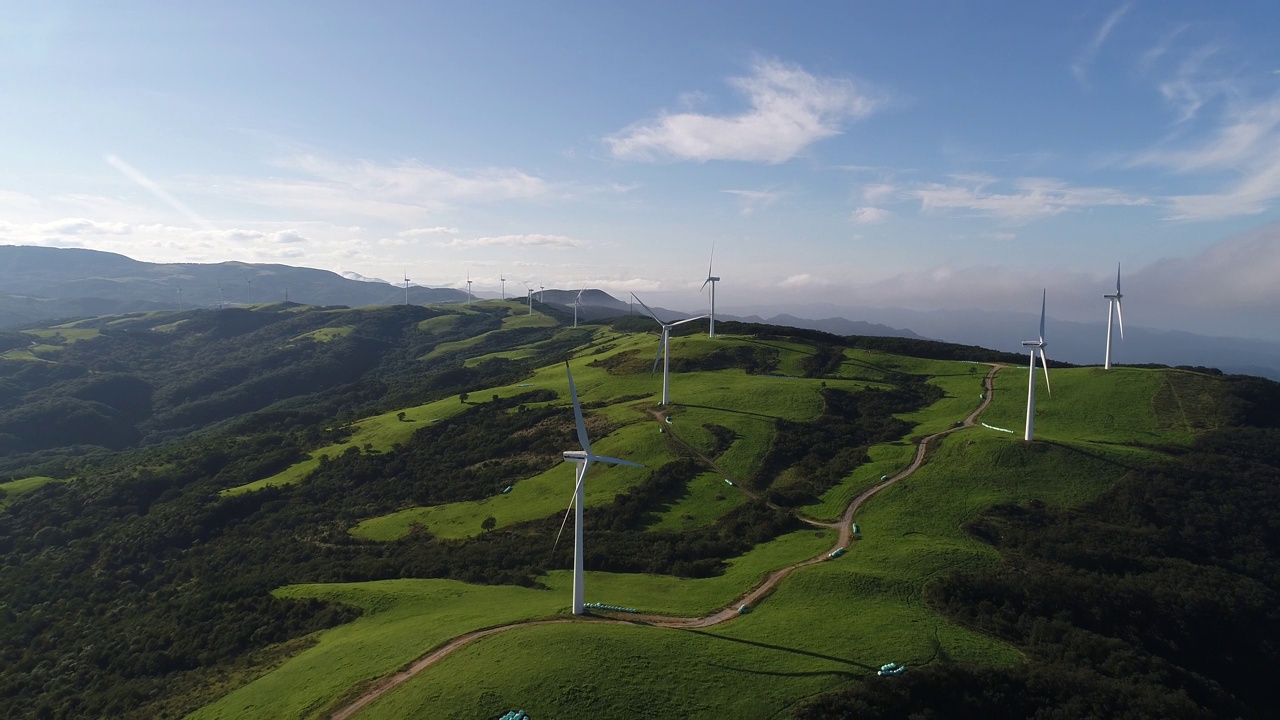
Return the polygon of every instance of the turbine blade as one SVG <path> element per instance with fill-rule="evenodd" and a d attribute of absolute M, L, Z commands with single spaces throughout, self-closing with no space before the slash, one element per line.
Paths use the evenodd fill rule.
<path fill-rule="evenodd" d="M 660 337 L 658 349 L 653 366 L 651 370 L 651 375 L 655 373 L 662 358 L 665 344 Z"/>
<path fill-rule="evenodd" d="M 1118 296 L 1120 293 L 1120 265 L 1118 262 L 1117 267 L 1117 271 L 1116 292 Z"/>
<path fill-rule="evenodd" d="M 684 319 L 673 322 L 667 324 L 668 327 L 672 327 L 678 325 L 702 319 L 707 319 L 708 315 L 706 314 L 698 316 Z"/>
<path fill-rule="evenodd" d="M 1045 332 L 1045 318 L 1046 312 L 1047 290 L 1042 290 L 1042 312 L 1040 321 L 1039 334 L 1040 340 L 1043 344 Z"/>
<path fill-rule="evenodd" d="M 566 366 L 574 411 L 575 415 L 576 427 L 579 441 L 584 451 L 590 454 L 590 446 L 581 409 L 572 374 L 567 361 Z"/>
<path fill-rule="evenodd" d="M 708 283 L 710 283 L 710 275 L 707 280 L 705 280 L 703 284 L 700 288 L 700 292 L 705 289 Z"/>
<path fill-rule="evenodd" d="M 580 301 L 581 296 L 585 291 L 585 286 L 577 295 L 576 301 Z"/>
<path fill-rule="evenodd" d="M 1041 360 L 1041 365 L 1044 372 L 1047 393 L 1051 396 L 1051 388 L 1049 382 L 1049 378 L 1047 366 L 1047 359 L 1043 349 L 1043 347 L 1038 349 Z"/>
<path fill-rule="evenodd" d="M 1120 336 L 1122 340 L 1124 338 L 1123 321 L 1122 309 L 1121 305 L 1121 301 L 1118 296 L 1116 300 L 1116 305 L 1117 313 L 1119 320 Z"/>
<path fill-rule="evenodd" d="M 657 322 L 661 325 L 663 323 L 649 307 L 632 292 L 632 298 L 639 302 L 649 315 Z"/>
<path fill-rule="evenodd" d="M 714 259 L 714 249 L 715 245 L 713 240 L 712 250 L 708 268 L 708 279 L 713 275 L 712 270 Z"/>
<path fill-rule="evenodd" d="M 584 481 L 587 469 L 591 463 L 591 457 L 588 457 L 584 462 L 579 472 L 575 467 L 575 473 L 577 476 L 573 493 L 569 504 L 553 545 L 552 553 L 554 551 L 566 525 L 569 514 L 573 509 L 576 501 L 578 489 Z"/>
<path fill-rule="evenodd" d="M 617 465 L 621 465 L 635 467 L 645 467 L 644 465 L 632 461 L 616 458 L 604 456 L 592 456 L 593 461 L 603 462 Z"/>

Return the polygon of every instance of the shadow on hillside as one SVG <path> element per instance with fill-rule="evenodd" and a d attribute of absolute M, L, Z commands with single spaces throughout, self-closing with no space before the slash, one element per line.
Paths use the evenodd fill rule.
<path fill-rule="evenodd" d="M 779 416 L 770 415 L 748 411 L 736 410 L 726 408 L 686 403 L 679 403 L 684 407 L 693 408 L 716 411 L 728 413 L 746 415 L 771 420 L 776 420 L 783 419 Z"/>
<path fill-rule="evenodd" d="M 1123 462 L 1113 456 L 1109 456 L 1094 452 L 1089 451 L 1077 446 L 1068 444 L 1054 440 L 1042 440 L 1037 437 L 1037 442 L 1043 442 L 1065 451 L 1093 459 L 1102 463 L 1132 471 L 1143 469 L 1144 466 Z"/>
<path fill-rule="evenodd" d="M 695 634 L 711 639 L 800 655 L 842 664 L 870 671 L 876 669 L 871 666 L 851 660 L 795 648 L 719 635 L 696 629 L 688 629 L 684 631 Z M 837 671 L 828 671 L 812 673 L 796 673 L 795 676 L 830 674 L 844 674 Z M 790 673 L 775 673 L 763 671 L 740 669 L 746 672 L 750 672 L 762 674 L 793 675 Z"/>
<path fill-rule="evenodd" d="M 749 339 L 743 338 L 742 342 L 751 344 L 764 346 L 772 348 L 782 352 L 794 352 L 799 354 L 812 355 L 816 354 L 816 353 L 797 348 L 781 346 L 754 339 Z"/>

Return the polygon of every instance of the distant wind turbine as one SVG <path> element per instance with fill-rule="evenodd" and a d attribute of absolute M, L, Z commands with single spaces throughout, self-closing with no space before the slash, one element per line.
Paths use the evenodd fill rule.
<path fill-rule="evenodd" d="M 223 309 L 225 304 L 223 288 L 220 282 L 218 282 L 217 286 L 219 294 L 219 309 Z"/>
<path fill-rule="evenodd" d="M 545 285 L 540 284 L 540 291 L 538 299 L 539 303 L 545 304 L 544 297 L 545 289 Z"/>
<path fill-rule="evenodd" d="M 579 309 L 581 306 L 581 297 L 586 288 L 585 287 L 576 295 L 574 302 L 574 326 L 575 330 L 578 326 Z"/>
<path fill-rule="evenodd" d="M 468 307 L 472 301 L 472 293 L 471 289 L 472 285 L 472 281 L 468 274 L 466 282 L 467 286 L 467 292 L 468 298 L 467 303 Z"/>
<path fill-rule="evenodd" d="M 245 281 L 246 285 L 246 297 L 245 301 L 247 305 L 250 303 L 251 277 L 246 277 Z"/>
<path fill-rule="evenodd" d="M 182 289 L 180 285 L 177 289 L 178 305 L 178 309 L 181 310 L 182 308 Z"/>
<path fill-rule="evenodd" d="M 500 271 L 500 278 L 501 288 L 502 300 L 505 301 L 505 278 Z"/>
<path fill-rule="evenodd" d="M 404 271 L 404 281 L 403 279 L 405 299 L 404 304 L 409 306 L 409 286 L 410 280 L 407 276 L 407 267 Z"/>
<path fill-rule="evenodd" d="M 532 309 L 533 298 L 532 287 L 531 283 L 527 281 L 524 282 L 527 290 L 528 300 L 528 313 L 530 316 L 533 314 Z"/>
<path fill-rule="evenodd" d="M 1047 369 L 1047 360 L 1044 350 L 1046 343 L 1044 338 L 1045 332 L 1045 317 L 1047 292 L 1042 291 L 1042 310 L 1039 329 L 1039 339 L 1035 341 L 1022 341 L 1022 346 L 1030 348 L 1029 382 L 1026 421 L 1024 439 L 1031 442 L 1034 438 L 1034 424 L 1036 379 L 1035 378 L 1036 357 L 1038 352 L 1042 363 L 1045 377 L 1047 391 L 1051 396 L 1051 391 Z"/>
<path fill-rule="evenodd" d="M 1115 294 L 1103 295 L 1109 302 L 1105 362 L 1104 369 L 1111 370 L 1112 362 L 1111 354 L 1112 346 L 1112 324 L 1114 319 L 1119 318 L 1120 339 L 1123 339 L 1123 321 L 1121 303 L 1122 296 L 1120 286 L 1120 266 L 1118 262 L 1117 268 L 1116 289 Z"/>
<path fill-rule="evenodd" d="M 574 412 L 578 438 L 582 451 L 565 451 L 562 458 L 576 464 L 574 492 L 553 548 L 557 545 L 569 515 L 569 511 L 573 511 L 575 519 L 575 536 L 572 593 L 572 612 L 576 615 L 584 615 L 584 539 L 583 535 L 584 479 L 591 464 L 597 462 L 643 468 L 641 464 L 621 459 L 597 455 L 592 452 L 571 370 L 566 361 L 566 367 Z"/>
<path fill-rule="evenodd" d="M 720 281 L 720 278 L 712 274 L 712 269 L 714 258 L 714 244 L 713 242 L 711 257 L 709 264 L 707 277 L 701 289 L 705 289 L 710 283 L 710 297 L 711 305 L 709 338 L 715 338 L 715 297 L 716 283 Z"/>
<path fill-rule="evenodd" d="M 632 297 L 638 302 L 661 327 L 661 332 L 659 348 L 652 372 L 656 372 L 659 361 L 662 361 L 663 373 L 662 396 L 661 405 L 665 407 L 670 404 L 669 391 L 669 351 L 670 329 L 678 325 L 706 318 L 707 314 L 666 323 L 660 320 L 652 310 L 639 299 L 633 292 Z"/>

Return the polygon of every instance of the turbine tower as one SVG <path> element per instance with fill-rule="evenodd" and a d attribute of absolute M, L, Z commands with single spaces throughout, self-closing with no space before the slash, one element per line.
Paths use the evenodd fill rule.
<path fill-rule="evenodd" d="M 1024 439 L 1031 442 L 1034 438 L 1034 423 L 1036 381 L 1035 375 L 1036 359 L 1038 351 L 1043 367 L 1047 391 L 1051 396 L 1051 391 L 1047 369 L 1047 359 L 1044 352 L 1046 344 L 1044 339 L 1045 329 L 1045 313 L 1047 292 L 1042 291 L 1042 310 L 1040 324 L 1039 339 L 1035 341 L 1023 341 L 1022 346 L 1030 348 L 1029 382 L 1026 421 Z"/>
<path fill-rule="evenodd" d="M 578 327 L 579 308 L 581 307 L 581 297 L 586 288 L 585 287 L 576 295 L 574 303 L 574 322 L 573 329 Z"/>
<path fill-rule="evenodd" d="M 500 276 L 501 290 L 502 300 L 505 301 L 505 278 L 500 271 Z"/>
<path fill-rule="evenodd" d="M 532 313 L 532 308 L 533 296 L 531 283 L 527 281 L 523 282 L 526 286 L 528 298 L 528 313 L 531 317 Z"/>
<path fill-rule="evenodd" d="M 467 286 L 467 292 L 468 298 L 467 303 L 468 307 L 472 301 L 472 293 L 471 289 L 472 285 L 472 281 L 470 278 L 468 273 L 466 282 Z"/>
<path fill-rule="evenodd" d="M 632 297 L 638 302 L 661 327 L 661 334 L 659 348 L 652 372 L 656 372 L 659 361 L 662 361 L 663 371 L 662 398 L 661 405 L 665 407 L 670 404 L 669 393 L 669 341 L 671 328 L 681 324 L 706 318 L 707 314 L 675 321 L 668 323 L 664 323 L 633 292 Z"/>
<path fill-rule="evenodd" d="M 410 280 L 407 276 L 407 269 L 405 269 L 404 274 L 404 281 L 403 279 L 405 299 L 404 304 L 409 306 L 409 284 Z"/>
<path fill-rule="evenodd" d="M 1113 319 L 1119 318 L 1120 338 L 1123 339 L 1123 321 L 1121 305 L 1120 272 L 1120 267 L 1118 263 L 1117 268 L 1116 289 L 1115 294 L 1103 295 L 1109 302 L 1105 362 L 1104 369 L 1109 370 L 1112 365 L 1111 358 L 1113 323 Z"/>
<path fill-rule="evenodd" d="M 709 283 L 711 287 L 710 294 L 711 307 L 710 320 L 710 327 L 709 338 L 715 338 L 715 295 L 716 283 L 720 281 L 720 278 L 712 274 L 712 267 L 714 259 L 714 245 L 713 243 L 711 258 L 709 264 L 707 277 L 701 289 L 705 289 Z"/>
<path fill-rule="evenodd" d="M 545 304 L 544 298 L 545 286 L 540 283 L 540 294 L 539 292 L 538 302 Z"/>
<path fill-rule="evenodd" d="M 223 288 L 220 282 L 218 282 L 217 285 L 219 293 L 219 310 L 224 309 L 225 302 L 224 299 Z"/>
<path fill-rule="evenodd" d="M 575 523 L 575 531 L 572 597 L 572 612 L 576 615 L 584 615 L 584 588 L 583 579 L 584 553 L 583 520 L 584 492 L 583 482 L 588 469 L 593 462 L 639 467 L 644 465 L 627 460 L 597 455 L 592 452 L 571 370 L 566 361 L 566 367 L 574 412 L 578 438 L 582 451 L 564 451 L 563 459 L 576 464 L 574 492 L 556 540 L 557 545 L 568 519 L 569 511 L 574 511 Z"/>

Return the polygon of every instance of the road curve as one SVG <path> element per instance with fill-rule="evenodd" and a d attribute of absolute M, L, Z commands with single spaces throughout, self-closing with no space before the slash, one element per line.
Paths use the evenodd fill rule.
<path fill-rule="evenodd" d="M 781 581 L 797 569 L 827 560 L 828 551 L 814 557 L 769 573 L 761 582 L 727 606 L 710 615 L 695 618 L 652 615 L 614 615 L 595 611 L 596 617 L 586 621 L 616 624 L 641 624 L 664 628 L 687 629 L 704 628 L 719 624 L 738 616 L 738 608 L 743 604 L 752 606 L 775 589 Z M 330 715 L 331 720 L 346 720 L 387 693 L 461 648 L 482 638 L 518 628 L 583 621 L 576 617 L 525 621 L 475 631 L 458 636 L 420 658 L 407 668 L 378 682 L 361 696 Z M 852 523 L 854 515 L 862 505 L 884 489 L 914 473 L 924 462 L 929 444 L 936 439 L 961 429 L 974 426 L 978 418 L 992 401 L 994 377 L 1004 366 L 993 363 L 983 382 L 984 391 L 980 405 L 958 425 L 920 439 L 914 461 L 905 469 L 858 495 L 845 511 L 839 524 L 840 532 L 836 548 L 847 547 L 852 538 Z M 801 518 L 810 524 L 830 526 L 824 523 Z"/>

